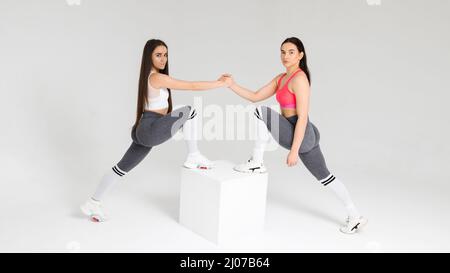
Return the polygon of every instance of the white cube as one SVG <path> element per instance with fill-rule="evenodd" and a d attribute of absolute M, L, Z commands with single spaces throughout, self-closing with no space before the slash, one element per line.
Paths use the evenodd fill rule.
<path fill-rule="evenodd" d="M 215 161 L 215 168 L 208 170 L 194 170 L 182 168 L 181 173 L 180 206 L 179 222 L 196 233 L 217 244 L 232 242 L 242 239 L 257 236 L 263 231 L 266 205 L 268 174 L 250 174 L 233 171 L 234 164 L 228 161 Z"/>

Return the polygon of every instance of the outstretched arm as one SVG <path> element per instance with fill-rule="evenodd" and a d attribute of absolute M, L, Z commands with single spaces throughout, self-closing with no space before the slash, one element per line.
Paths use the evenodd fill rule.
<path fill-rule="evenodd" d="M 235 93 L 243 98 L 248 100 L 252 102 L 256 102 L 264 100 L 272 96 L 276 93 L 277 85 L 277 81 L 281 74 L 280 74 L 269 82 L 269 83 L 264 86 L 257 91 L 255 92 L 245 88 L 239 85 L 233 81 L 229 88 L 233 90 Z"/>
<path fill-rule="evenodd" d="M 229 86 L 224 80 L 208 81 L 187 81 L 175 79 L 167 75 L 159 73 L 153 73 L 149 78 L 149 82 L 151 86 L 158 89 L 161 88 L 167 88 L 181 90 L 192 90 L 197 91 L 210 89 Z"/>

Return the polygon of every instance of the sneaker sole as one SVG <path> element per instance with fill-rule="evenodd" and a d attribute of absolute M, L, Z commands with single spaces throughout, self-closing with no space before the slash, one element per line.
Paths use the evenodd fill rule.
<path fill-rule="evenodd" d="M 81 204 L 80 208 L 83 214 L 89 217 L 89 219 L 93 222 L 104 222 L 108 220 L 102 218 L 97 215 L 93 214 L 87 209 L 82 205 Z"/>
<path fill-rule="evenodd" d="M 258 170 L 240 170 L 238 169 L 234 168 L 232 169 L 238 172 L 247 173 L 260 174 L 265 173 L 268 171 L 266 170 L 262 170 L 264 171 Z"/>
<path fill-rule="evenodd" d="M 214 165 L 210 166 L 204 166 L 206 165 L 201 166 L 196 164 L 185 163 L 182 165 L 186 168 L 191 169 L 210 169 L 214 168 Z"/>
<path fill-rule="evenodd" d="M 94 215 L 90 216 L 90 219 L 91 221 L 97 223 L 104 222 L 108 219 L 104 219 L 100 217 L 97 215 Z"/>
<path fill-rule="evenodd" d="M 366 218 L 363 218 L 362 221 L 359 222 L 358 228 L 357 228 L 352 231 L 348 232 L 344 231 L 340 228 L 340 231 L 345 234 L 353 234 L 357 232 L 363 228 L 363 227 L 367 225 L 368 221 Z"/>

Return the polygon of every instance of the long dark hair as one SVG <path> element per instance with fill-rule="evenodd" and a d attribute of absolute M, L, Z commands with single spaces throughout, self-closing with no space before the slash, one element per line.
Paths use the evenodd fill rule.
<path fill-rule="evenodd" d="M 299 68 L 301 68 L 303 70 L 307 77 L 310 85 L 311 85 L 311 81 L 310 72 L 308 68 L 307 62 L 307 58 L 305 49 L 303 44 L 301 40 L 296 37 L 290 37 L 283 41 L 283 42 L 281 45 L 281 46 L 285 44 L 286 43 L 291 43 L 295 45 L 300 53 L 303 52 L 304 54 L 303 58 L 300 60 L 299 64 Z"/>
<path fill-rule="evenodd" d="M 145 104 L 148 103 L 148 78 L 150 74 L 153 65 L 152 62 L 152 54 L 156 47 L 161 46 L 168 48 L 166 44 L 162 41 L 157 39 L 152 39 L 147 41 L 143 50 L 141 65 L 140 75 L 139 80 L 138 95 L 137 106 L 136 119 L 135 123 L 133 127 L 134 128 L 138 125 L 141 117 L 144 110 Z M 172 102 L 171 91 L 172 90 L 168 89 L 169 94 L 168 103 L 169 105 L 168 110 L 169 114 L 172 110 Z M 169 75 L 169 63 L 168 60 L 165 67 L 163 70 L 159 70 L 159 73 Z"/>

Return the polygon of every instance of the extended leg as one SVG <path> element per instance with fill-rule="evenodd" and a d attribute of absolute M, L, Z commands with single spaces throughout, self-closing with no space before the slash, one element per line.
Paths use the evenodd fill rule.
<path fill-rule="evenodd" d="M 316 178 L 321 184 L 330 188 L 337 197 L 341 200 L 345 207 L 348 215 L 348 221 L 346 226 L 341 227 L 341 231 L 345 233 L 354 233 L 368 222 L 366 219 L 362 217 L 354 204 L 348 191 L 344 184 L 332 174 L 329 171 L 319 145 L 318 145 L 313 149 L 306 153 L 302 153 L 299 155 L 304 165 Z"/>
<path fill-rule="evenodd" d="M 137 144 L 133 142 L 128 149 L 120 161 L 114 166 L 105 173 L 102 178 L 90 200 L 81 206 L 81 209 L 84 214 L 90 217 L 93 221 L 100 222 L 106 221 L 108 217 L 106 215 L 102 207 L 101 203 L 107 191 L 111 188 L 126 174 L 130 171 L 142 161 L 150 151 L 152 147 L 147 147 Z"/>

